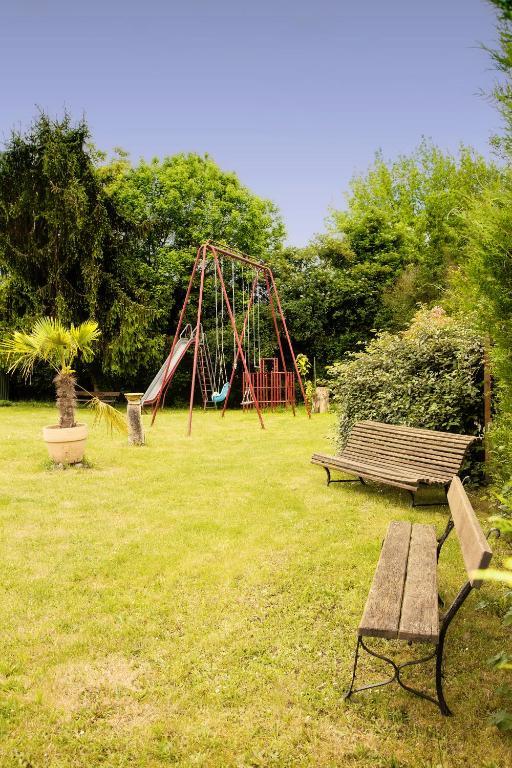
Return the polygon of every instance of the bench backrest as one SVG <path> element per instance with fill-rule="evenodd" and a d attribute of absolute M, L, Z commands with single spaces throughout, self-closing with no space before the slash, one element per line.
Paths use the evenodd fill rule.
<path fill-rule="evenodd" d="M 492 557 L 492 552 L 468 497 L 459 478 L 454 476 L 448 491 L 448 498 L 451 515 L 459 541 L 462 554 L 471 585 L 477 588 L 481 586 L 483 581 L 471 578 L 472 571 L 487 568 Z"/>
<path fill-rule="evenodd" d="M 403 466 L 422 471 L 426 474 L 430 471 L 434 480 L 445 476 L 448 480 L 460 470 L 467 449 L 477 438 L 470 436 L 389 424 L 373 421 L 361 421 L 355 423 L 342 454 L 350 454 L 369 461 L 373 459 L 386 459 L 388 463 Z"/>

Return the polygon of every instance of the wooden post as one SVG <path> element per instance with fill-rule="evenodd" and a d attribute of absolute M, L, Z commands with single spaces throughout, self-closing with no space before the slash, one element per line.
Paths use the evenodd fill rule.
<path fill-rule="evenodd" d="M 490 337 L 486 336 L 483 343 L 484 347 L 483 365 L 484 367 L 483 386 L 484 402 L 484 459 L 487 472 L 489 466 L 490 454 L 488 439 L 488 431 L 491 424 L 492 416 L 491 405 L 492 407 L 492 386 L 490 364 L 490 348 L 491 344 Z"/>

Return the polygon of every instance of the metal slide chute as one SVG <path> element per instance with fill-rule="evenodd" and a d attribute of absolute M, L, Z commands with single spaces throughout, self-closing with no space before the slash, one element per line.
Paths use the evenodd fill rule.
<path fill-rule="evenodd" d="M 142 399 L 142 406 L 151 405 L 155 403 L 160 393 L 165 387 L 173 376 L 175 371 L 194 339 L 194 334 L 190 325 L 187 325 L 183 330 L 179 338 L 171 355 L 168 356 L 146 391 Z"/>

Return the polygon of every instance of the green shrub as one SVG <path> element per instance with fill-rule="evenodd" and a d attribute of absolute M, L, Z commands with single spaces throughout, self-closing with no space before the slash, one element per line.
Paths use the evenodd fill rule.
<path fill-rule="evenodd" d="M 338 447 L 343 449 L 354 421 L 365 419 L 447 431 L 480 434 L 483 426 L 482 367 L 483 350 L 480 338 L 470 328 L 451 318 L 440 308 L 418 311 L 409 329 L 398 334 L 382 333 L 369 343 L 364 351 L 350 354 L 345 361 L 337 363 L 329 368 L 330 386 L 339 411 Z"/>

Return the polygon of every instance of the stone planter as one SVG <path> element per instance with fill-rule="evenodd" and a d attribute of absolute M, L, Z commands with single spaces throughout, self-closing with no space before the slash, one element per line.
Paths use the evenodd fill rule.
<path fill-rule="evenodd" d="M 128 440 L 131 445 L 144 445 L 145 439 L 141 416 L 141 399 L 144 393 L 125 393 L 125 396 L 128 402 L 127 409 Z"/>
<path fill-rule="evenodd" d="M 73 464 L 81 462 L 83 459 L 88 432 L 88 428 L 86 424 L 77 424 L 76 426 L 68 428 L 62 428 L 57 425 L 51 425 L 43 428 L 43 439 L 45 440 L 50 457 L 55 463 L 62 464 Z"/>

